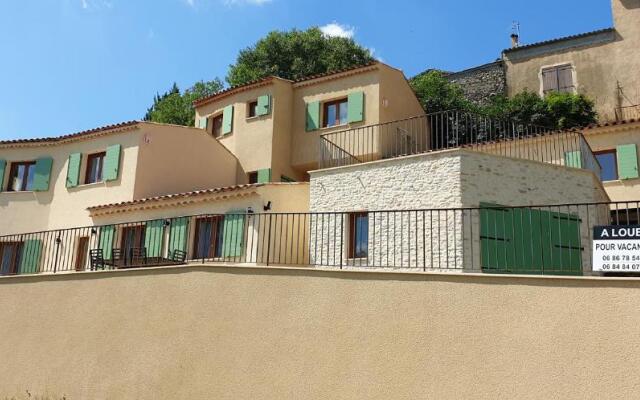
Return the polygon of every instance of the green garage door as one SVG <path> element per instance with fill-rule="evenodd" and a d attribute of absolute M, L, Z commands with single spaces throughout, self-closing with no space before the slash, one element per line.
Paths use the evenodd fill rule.
<path fill-rule="evenodd" d="M 564 213 L 525 208 L 512 209 L 490 204 L 481 204 L 480 216 L 481 254 L 482 269 L 486 272 L 504 273 L 578 275 L 582 274 L 580 231 L 580 219 L 575 215 Z"/>

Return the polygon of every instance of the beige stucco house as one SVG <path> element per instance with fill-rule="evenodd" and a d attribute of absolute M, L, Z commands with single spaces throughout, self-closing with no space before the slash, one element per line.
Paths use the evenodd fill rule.
<path fill-rule="evenodd" d="M 272 77 L 226 90 L 195 102 L 197 126 L 204 129 L 215 137 L 237 157 L 243 170 L 247 173 L 245 182 L 265 182 L 308 181 L 307 172 L 318 167 L 318 143 L 321 135 L 423 115 L 423 110 L 401 71 L 379 62 L 368 65 L 293 81 Z"/>
<path fill-rule="evenodd" d="M 640 57 L 638 50 L 640 42 L 640 0 L 611 0 L 614 27 L 557 39 L 553 39 L 543 42 L 516 46 L 503 52 L 503 59 L 505 64 L 508 95 L 512 95 L 526 89 L 543 95 L 549 91 L 556 90 L 582 93 L 595 100 L 597 112 L 602 120 L 627 119 L 640 117 L 638 107 L 640 103 Z"/>

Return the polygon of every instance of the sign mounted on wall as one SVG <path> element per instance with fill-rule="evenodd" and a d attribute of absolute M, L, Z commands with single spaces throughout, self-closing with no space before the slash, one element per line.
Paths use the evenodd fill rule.
<path fill-rule="evenodd" d="M 627 226 L 595 226 L 593 234 L 593 271 L 598 272 L 640 272 L 640 225 L 629 225 Z"/>

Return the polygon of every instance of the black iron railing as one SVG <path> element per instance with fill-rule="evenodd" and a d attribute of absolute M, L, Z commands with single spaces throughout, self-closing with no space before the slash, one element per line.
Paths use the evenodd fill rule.
<path fill-rule="evenodd" d="M 587 142 L 580 131 L 556 131 L 540 126 L 521 124 L 492 118 L 478 114 L 458 111 L 444 111 L 391 122 L 354 128 L 322 135 L 319 142 L 319 152 L 320 168 L 327 168 L 351 165 L 372 161 L 449 149 L 462 148 L 499 155 L 593 170 L 599 177 L 600 167 Z"/>
<path fill-rule="evenodd" d="M 191 262 L 223 262 L 262 265 L 299 265 L 344 268 L 389 268 L 424 271 L 444 270 L 456 271 L 534 274 L 582 274 L 591 272 L 592 230 L 595 225 L 638 225 L 640 202 L 572 204 L 547 206 L 506 207 L 486 204 L 475 208 L 343 212 L 200 215 L 11 235 L 0 237 L 0 271 L 1 275 L 52 273 L 179 265 Z"/>

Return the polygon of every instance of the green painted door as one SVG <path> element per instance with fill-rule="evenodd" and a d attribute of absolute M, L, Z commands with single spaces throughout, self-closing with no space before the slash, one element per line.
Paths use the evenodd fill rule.
<path fill-rule="evenodd" d="M 29 239 L 24 241 L 22 248 L 22 252 L 20 261 L 20 265 L 19 274 L 33 274 L 39 272 L 39 264 L 42 252 L 42 244 L 41 240 L 37 239 Z"/>
<path fill-rule="evenodd" d="M 169 237 L 169 255 L 173 254 L 174 250 L 187 251 L 188 230 L 189 222 L 189 218 L 185 217 L 171 219 L 171 223 Z"/>
<path fill-rule="evenodd" d="M 100 228 L 99 242 L 99 246 L 103 251 L 103 255 L 105 259 L 111 259 L 114 240 L 115 232 L 115 227 L 111 225 L 112 226 L 104 226 Z"/>
<path fill-rule="evenodd" d="M 580 219 L 572 214 L 525 208 L 510 209 L 482 203 L 480 212 L 481 258 L 483 271 L 501 273 L 582 275 L 582 252 L 580 236 Z"/>

